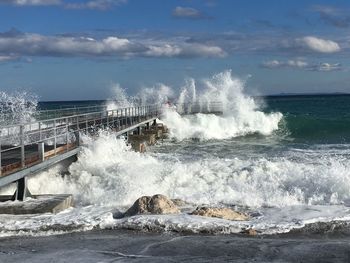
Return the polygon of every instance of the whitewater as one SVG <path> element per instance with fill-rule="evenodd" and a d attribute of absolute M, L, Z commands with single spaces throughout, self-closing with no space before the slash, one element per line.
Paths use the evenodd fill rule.
<path fill-rule="evenodd" d="M 143 154 L 132 151 L 123 138 L 117 138 L 107 131 L 100 131 L 98 138 L 83 137 L 83 148 L 75 162 L 66 167 L 58 165 L 29 179 L 29 189 L 33 194 L 60 193 L 74 194 L 75 206 L 58 214 L 28 215 L 1 215 L 0 220 L 0 236 L 27 235 L 49 235 L 96 229 L 132 229 L 145 231 L 192 233 L 233 234 L 252 228 L 260 234 L 286 233 L 298 229 L 303 229 L 309 224 L 349 222 L 350 218 L 350 145 L 346 140 L 323 144 L 316 140 L 295 138 L 289 124 L 291 110 L 287 114 L 267 108 L 266 103 L 245 93 L 246 81 L 233 76 L 232 72 L 225 71 L 198 83 L 194 80 L 187 80 L 173 106 L 165 106 L 161 121 L 171 129 L 169 139 L 159 143 Z M 118 211 L 125 211 L 139 196 L 163 194 L 171 198 L 182 199 L 188 203 L 180 215 L 141 215 L 119 219 L 112 217 Z M 174 96 L 174 92 L 163 84 L 139 93 L 139 99 L 130 98 L 116 85 L 116 92 L 121 100 L 107 103 L 108 107 L 119 105 L 132 105 L 137 101 L 144 103 L 159 102 L 163 104 Z M 251 220 L 239 222 L 189 215 L 197 206 L 202 204 L 223 207 L 231 207 L 250 215 Z M 208 114 L 180 115 L 177 111 L 182 104 L 198 103 L 203 107 L 210 107 L 212 101 L 220 101 L 223 106 L 223 115 Z M 14 192 L 12 187 L 0 190 L 2 194 Z"/>

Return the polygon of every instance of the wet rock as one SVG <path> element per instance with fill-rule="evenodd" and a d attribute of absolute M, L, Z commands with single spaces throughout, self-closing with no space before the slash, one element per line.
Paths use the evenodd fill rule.
<path fill-rule="evenodd" d="M 255 229 L 251 228 L 247 229 L 245 229 L 240 233 L 245 234 L 252 236 L 256 236 L 258 233 Z"/>
<path fill-rule="evenodd" d="M 188 205 L 189 203 L 181 199 L 171 199 L 171 200 L 175 205 L 180 207 Z"/>
<path fill-rule="evenodd" d="M 228 220 L 236 221 L 240 221 L 249 220 L 249 216 L 243 213 L 235 211 L 229 208 L 223 208 L 203 207 L 197 207 L 197 209 L 190 214 L 192 215 L 196 215 L 200 216 L 213 217 L 220 218 Z"/>
<path fill-rule="evenodd" d="M 124 216 L 131 216 L 139 214 L 176 214 L 180 212 L 178 208 L 173 202 L 173 201 L 167 198 L 166 196 L 158 194 L 159 195 L 149 196 L 144 196 L 136 200 L 134 204 L 124 213 Z"/>
<path fill-rule="evenodd" d="M 124 213 L 120 212 L 122 211 L 117 210 L 113 212 L 113 218 L 115 219 L 119 219 L 124 217 Z"/>

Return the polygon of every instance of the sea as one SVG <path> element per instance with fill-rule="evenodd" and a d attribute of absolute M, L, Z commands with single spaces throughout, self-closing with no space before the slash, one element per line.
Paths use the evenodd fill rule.
<path fill-rule="evenodd" d="M 145 92 L 149 96 L 143 101 L 168 100 L 169 92 L 175 99 L 173 107 L 165 108 L 158 122 L 163 122 L 170 130 L 169 137 L 148 148 L 146 153 L 133 152 L 126 142 L 107 131 L 101 131 L 96 138 L 83 137 L 83 148 L 75 163 L 58 165 L 29 178 L 29 190 L 35 194 L 74 194 L 75 206 L 57 214 L 23 215 L 0 215 L 0 237 L 47 236 L 101 230 L 105 231 L 130 230 L 145 233 L 196 235 L 234 236 L 253 228 L 258 236 L 269 237 L 276 235 L 315 232 L 322 235 L 336 231 L 349 237 L 350 209 L 350 95 L 338 94 L 318 95 L 253 96 L 246 93 L 247 81 L 233 76 L 232 72 L 227 71 L 215 75 L 201 82 L 188 81 L 178 94 L 167 88 Z M 176 215 L 140 215 L 118 219 L 113 217 L 119 211 L 124 212 L 139 196 L 161 194 L 187 202 L 181 213 Z M 216 207 L 228 207 L 248 214 L 251 218 L 246 221 L 234 221 L 190 215 L 195 208 L 202 205 Z M 218 101 L 223 105 L 223 115 L 208 114 L 179 115 L 175 103 L 188 103 L 200 101 L 205 108 L 209 102 Z M 107 101 L 41 102 L 33 104 L 42 110 L 75 106 L 102 105 L 107 104 L 111 107 L 117 107 L 119 102 Z M 132 105 L 133 100 L 123 94 L 123 106 Z M 14 192 L 13 186 L 1 190 L 2 194 Z"/>

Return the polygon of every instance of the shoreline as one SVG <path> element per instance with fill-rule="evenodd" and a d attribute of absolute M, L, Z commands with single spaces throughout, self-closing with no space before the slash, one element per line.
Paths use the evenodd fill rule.
<path fill-rule="evenodd" d="M 195 262 L 225 261 L 248 262 L 246 261 L 269 262 L 346 262 L 350 260 L 350 236 L 338 237 L 294 235 L 256 236 L 257 237 L 234 235 L 183 235 L 172 233 L 149 233 L 126 230 L 93 230 L 84 232 L 40 237 L 14 237 L 0 238 L 0 262 L 8 262 L 29 262 L 111 262 L 121 261 L 134 262 L 178 262 L 188 260 Z"/>

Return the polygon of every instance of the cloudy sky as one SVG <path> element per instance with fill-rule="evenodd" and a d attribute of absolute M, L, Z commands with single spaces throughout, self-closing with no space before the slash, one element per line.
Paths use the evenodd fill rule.
<path fill-rule="evenodd" d="M 28 90 L 36 94 L 43 100 L 103 99 L 110 96 L 112 83 L 118 83 L 131 94 L 143 87 L 149 87 L 161 82 L 177 89 L 182 86 L 186 78 L 202 79 L 224 70 L 231 69 L 234 75 L 248 79 L 247 90 L 253 94 L 305 93 L 324 92 L 350 92 L 350 0 L 306 1 L 272 0 L 97 0 L 84 1 L 64 0 L 0 0 L 0 91 Z"/>

